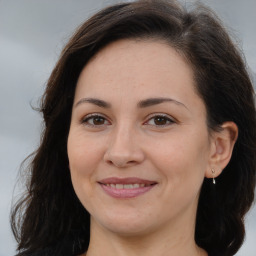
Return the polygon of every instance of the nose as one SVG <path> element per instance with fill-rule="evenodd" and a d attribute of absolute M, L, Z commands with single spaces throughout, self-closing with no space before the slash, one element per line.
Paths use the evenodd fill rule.
<path fill-rule="evenodd" d="M 104 155 L 104 161 L 109 164 L 115 166 L 119 168 L 123 168 L 135 165 L 141 163 L 144 159 L 144 154 L 138 139 L 136 132 L 132 129 L 126 128 L 128 127 L 123 128 L 119 128 L 115 130 L 117 131 L 113 131 L 110 138 L 110 142 Z"/>

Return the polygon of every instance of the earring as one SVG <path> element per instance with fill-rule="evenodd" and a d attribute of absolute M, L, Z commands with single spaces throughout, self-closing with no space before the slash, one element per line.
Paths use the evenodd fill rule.
<path fill-rule="evenodd" d="M 215 177 L 215 170 L 212 168 L 211 170 L 213 178 L 213 184 L 216 184 Z"/>

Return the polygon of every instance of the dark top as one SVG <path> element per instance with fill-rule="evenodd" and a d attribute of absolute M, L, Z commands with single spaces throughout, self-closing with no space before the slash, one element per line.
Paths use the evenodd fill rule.
<path fill-rule="evenodd" d="M 50 252 L 47 253 L 45 250 L 44 252 L 41 252 L 28 255 L 29 256 L 56 256 L 52 253 L 48 253 Z M 222 256 L 220 255 L 212 254 L 208 254 L 208 256 Z M 75 256 L 73 255 L 62 255 L 65 256 Z"/>
<path fill-rule="evenodd" d="M 27 254 L 23 255 L 23 254 L 20 256 L 56 256 L 56 254 L 52 251 L 54 250 L 49 249 L 46 249 L 42 250 L 36 253 L 30 254 L 29 255 Z M 63 253 L 61 254 L 58 255 L 65 256 L 77 256 L 79 255 L 67 254 L 64 252 L 64 255 Z M 216 254 L 208 253 L 208 256 L 220 256 L 222 255 Z M 19 256 L 18 254 L 17 256 Z"/>

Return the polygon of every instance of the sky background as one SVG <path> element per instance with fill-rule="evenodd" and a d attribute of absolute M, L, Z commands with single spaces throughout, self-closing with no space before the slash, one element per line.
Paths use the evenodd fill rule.
<path fill-rule="evenodd" d="M 0 0 L 0 256 L 14 256 L 16 244 L 12 236 L 9 221 L 9 214 L 13 195 L 17 195 L 20 186 L 16 186 L 16 194 L 14 189 L 18 176 L 19 167 L 23 159 L 36 148 L 39 143 L 42 117 L 30 107 L 37 106 L 40 97 L 44 90 L 46 82 L 58 58 L 60 51 L 76 27 L 98 10 L 117 1 L 87 0 Z M 206 4 L 213 8 L 224 22 L 244 52 L 250 70 L 256 83 L 256 17 L 255 13 L 256 7 L 256 0 L 201 0 Z M 256 207 L 254 207 L 246 218 L 247 234 L 245 244 L 236 256 L 255 256 L 256 248 Z M 197 1 L 189 0 L 188 4 Z"/>

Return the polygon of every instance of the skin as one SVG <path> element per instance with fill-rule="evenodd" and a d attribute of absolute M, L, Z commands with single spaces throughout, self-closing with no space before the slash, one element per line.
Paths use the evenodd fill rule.
<path fill-rule="evenodd" d="M 213 176 L 218 176 L 229 161 L 237 135 L 237 127 L 231 122 L 224 123 L 222 132 L 209 132 L 206 122 L 206 111 L 205 104 L 196 92 L 192 69 L 174 49 L 161 41 L 121 40 L 109 45 L 96 54 L 84 68 L 79 77 L 75 95 L 67 147 L 72 181 L 76 194 L 91 216 L 91 238 L 87 256 L 102 255 L 112 256 L 141 255 L 171 255 L 179 256 L 208 255 L 205 251 L 195 244 L 194 237 L 196 212 L 201 185 L 205 177 L 212 178 L 212 170 L 216 171 Z M 114 198 L 105 193 L 98 181 L 110 177 L 117 177 L 121 178 L 132 177 L 156 181 L 158 183 L 150 191 L 137 197 L 126 199 Z M 167 98 L 172 100 L 157 103 L 148 100 L 154 98 Z M 102 102 L 89 100 L 93 98 L 105 102 L 107 106 L 103 106 Z"/>

